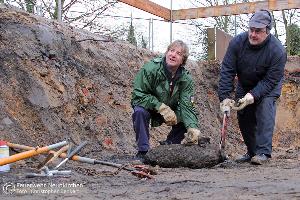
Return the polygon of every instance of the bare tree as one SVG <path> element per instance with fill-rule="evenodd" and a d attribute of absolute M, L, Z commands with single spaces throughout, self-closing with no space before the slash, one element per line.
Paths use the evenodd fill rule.
<path fill-rule="evenodd" d="M 63 11 L 64 21 L 70 24 L 80 24 L 82 25 L 77 26 L 81 28 L 93 28 L 99 19 L 101 19 L 103 14 L 113 8 L 114 8 L 117 1 L 101 0 L 84 0 L 80 1 L 76 0 L 72 0 L 68 5 L 64 6 Z M 75 4 L 81 4 L 76 6 L 79 6 L 84 9 L 81 10 L 71 9 Z"/>
<path fill-rule="evenodd" d="M 208 55 L 207 54 L 208 45 L 207 40 L 207 36 L 206 38 L 207 33 L 206 29 L 209 27 L 214 27 L 227 33 L 234 35 L 236 31 L 237 28 L 241 29 L 242 28 L 246 30 L 246 28 L 241 26 L 242 27 L 236 27 L 240 24 L 246 24 L 244 23 L 238 23 L 244 19 L 238 16 L 220 16 L 218 17 L 212 17 L 204 19 L 200 19 L 190 20 L 192 24 L 194 24 L 197 28 L 198 29 L 194 32 L 197 38 L 193 45 L 194 45 L 198 46 L 199 52 L 193 56 L 198 59 L 207 59 Z M 200 0 L 190 0 L 190 3 L 196 7 L 205 7 L 222 5 L 226 5 L 231 4 L 237 2 L 234 0 L 208 0 L 204 1 Z"/>
<path fill-rule="evenodd" d="M 286 38 L 286 42 L 285 42 L 287 54 L 290 55 L 291 55 L 291 41 L 293 40 L 289 27 L 291 27 L 291 25 L 299 23 L 300 14 L 299 11 L 300 10 L 294 9 L 290 10 L 283 10 L 281 11 L 282 17 L 282 22 L 284 25 L 285 32 Z"/>
<path fill-rule="evenodd" d="M 112 10 L 116 8 L 118 1 L 114 0 L 61 0 L 62 8 L 62 21 L 75 27 L 84 29 L 109 37 L 110 39 L 114 39 L 121 38 L 125 40 L 123 37 L 128 31 L 128 25 L 126 24 L 116 25 L 112 27 L 111 23 L 107 23 L 107 13 L 113 14 Z M 7 3 L 18 7 L 31 13 L 37 14 L 47 18 L 54 19 L 58 19 L 58 0 L 6 0 Z M 110 19 L 115 20 L 111 17 Z"/>
<path fill-rule="evenodd" d="M 218 17 L 213 17 L 205 19 L 205 22 L 200 23 L 199 26 L 197 27 L 201 27 L 201 25 L 206 24 L 206 26 L 208 25 L 213 26 L 227 33 L 233 33 L 234 35 L 235 25 L 235 20 L 237 20 L 238 19 L 234 16 L 220 16 Z M 228 5 L 237 2 L 236 0 L 208 0 L 204 1 L 200 0 L 195 0 L 191 1 L 191 0 L 189 1 L 196 7 L 205 7 L 223 5 Z M 195 24 L 199 23 L 200 20 L 192 20 Z"/>
<path fill-rule="evenodd" d="M 76 26 L 81 26 L 78 24 L 82 24 L 81 28 L 93 26 L 93 22 L 100 18 L 103 13 L 107 11 L 111 8 L 113 8 L 118 1 L 114 0 L 61 0 L 62 8 L 62 20 L 67 23 L 72 24 L 76 24 Z M 39 14 L 45 17 L 53 19 L 57 19 L 58 15 L 58 0 L 52 1 L 54 0 L 7 0 L 8 4 L 16 5 L 25 10 L 29 12 L 34 13 L 34 8 L 39 7 Z"/>
<path fill-rule="evenodd" d="M 247 31 L 248 27 L 248 22 L 250 14 L 245 15 L 229 16 L 212 17 L 202 20 L 203 19 L 192 20 L 194 24 L 201 29 L 207 25 L 215 27 L 229 34 L 234 35 L 238 32 Z M 274 20 L 274 27 L 273 32 L 274 30 L 274 36 L 283 41 L 285 36 L 285 42 L 288 54 L 290 54 L 291 48 L 291 43 L 292 39 L 288 28 L 293 24 L 299 24 L 300 16 L 299 9 L 292 9 L 290 10 L 286 10 L 271 12 Z M 241 3 L 253 1 L 254 0 L 204 0 L 206 1 L 200 0 L 189 0 L 195 7 L 205 7 L 212 6 L 225 5 L 237 3 Z M 203 35 L 201 35 L 204 31 L 200 29 L 198 37 L 204 39 Z M 281 16 L 278 14 L 281 13 Z M 204 42 L 203 40 L 200 41 Z"/>

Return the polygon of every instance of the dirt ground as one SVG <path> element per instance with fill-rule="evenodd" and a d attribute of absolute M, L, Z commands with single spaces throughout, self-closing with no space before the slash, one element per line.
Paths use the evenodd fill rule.
<path fill-rule="evenodd" d="M 256 199 L 263 200 L 276 199 L 274 200 L 288 199 L 295 200 L 300 198 L 300 174 L 299 149 L 298 151 L 286 153 L 283 157 L 274 158 L 271 163 L 264 166 L 256 166 L 249 164 L 237 164 L 233 162 L 223 163 L 210 169 L 204 168 L 200 169 L 178 168 L 158 168 L 158 173 L 154 179 L 140 179 L 123 170 L 116 175 L 108 175 L 116 169 L 99 166 L 90 166 L 93 172 L 88 175 L 80 172 L 81 167 L 86 168 L 86 165 L 81 165 L 71 166 L 68 164 L 66 168 L 74 170 L 74 174 L 68 178 L 39 178 L 29 179 L 24 177 L 24 172 L 28 171 L 28 167 L 21 168 L 19 167 L 2 176 L 2 184 L 8 189 L 14 186 L 17 190 L 11 194 L 1 194 L 6 199 L 108 199 L 168 199 L 172 200 L 187 199 L 209 199 L 216 200 L 221 199 L 244 200 Z"/>
<path fill-rule="evenodd" d="M 97 35 L 20 11 L 0 4 L 0 138 L 11 142 L 35 147 L 48 145 L 68 139 L 76 145 L 83 141 L 88 141 L 88 145 L 80 151 L 79 155 L 129 166 L 136 151 L 135 139 L 131 119 L 132 109 L 130 105 L 133 78 L 142 65 L 158 53 L 138 48 L 122 41 L 116 41 Z M 226 143 L 226 151 L 230 160 L 210 168 L 195 169 L 185 168 L 155 168 L 158 174 L 152 179 L 141 179 L 133 175 L 128 171 L 102 165 L 94 165 L 70 161 L 60 169 L 72 170 L 71 177 L 49 177 L 25 178 L 27 172 L 36 172 L 35 168 L 44 156 L 40 156 L 12 163 L 10 172 L 0 174 L 0 196 L 7 199 L 146 199 L 300 199 L 300 76 L 299 69 L 294 63 L 288 63 L 291 71 L 287 71 L 281 98 L 278 101 L 276 124 L 274 133 L 272 161 L 264 166 L 256 166 L 248 164 L 237 164 L 232 161 L 237 156 L 245 152 L 245 148 L 237 126 L 235 112 L 230 118 Z M 218 144 L 220 138 L 221 118 L 219 111 L 219 102 L 216 94 L 220 62 L 201 62 L 189 61 L 187 67 L 194 77 L 196 89 L 196 106 L 202 135 L 211 138 L 212 144 Z M 166 126 L 151 129 L 151 147 L 158 147 L 158 140 L 164 140 L 170 128 Z"/>

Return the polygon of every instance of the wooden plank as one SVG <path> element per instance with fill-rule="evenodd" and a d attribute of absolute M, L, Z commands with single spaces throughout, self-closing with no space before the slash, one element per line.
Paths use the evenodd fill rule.
<path fill-rule="evenodd" d="M 142 10 L 157 16 L 162 18 L 168 21 L 170 21 L 171 13 L 170 9 L 168 9 L 164 7 L 152 2 L 148 0 L 119 0 L 119 1 L 124 3 Z"/>
<path fill-rule="evenodd" d="M 263 1 L 243 3 L 224 5 L 208 7 L 203 7 L 186 9 L 174 10 L 172 12 L 172 18 L 174 21 L 179 20 L 191 19 L 202 18 L 233 15 L 244 14 L 254 13 L 256 10 L 263 9 L 267 9 L 271 11 L 280 10 L 291 9 L 295 9 L 300 8 L 300 0 L 270 0 L 266 1 Z"/>

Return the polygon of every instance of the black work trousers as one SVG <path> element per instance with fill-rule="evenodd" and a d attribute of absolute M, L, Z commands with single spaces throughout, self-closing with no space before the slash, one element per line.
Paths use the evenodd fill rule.
<path fill-rule="evenodd" d="M 262 154 L 264 154 L 271 157 L 272 149 L 272 141 L 274 128 L 275 124 L 276 108 L 276 101 L 277 97 L 264 97 L 259 101 L 247 106 L 242 110 L 237 112 L 238 116 L 239 127 L 243 137 L 245 143 L 247 147 L 248 153 L 251 156 Z"/>
<path fill-rule="evenodd" d="M 149 134 L 149 125 L 151 114 L 145 109 L 143 107 L 135 106 L 134 108 L 134 112 L 132 116 L 134 130 L 136 134 L 136 140 L 138 147 L 138 151 L 148 151 L 150 147 L 149 142 L 150 135 Z M 173 125 L 171 130 L 167 137 L 166 141 L 170 144 L 180 144 L 183 139 L 184 139 L 184 135 L 187 131 L 187 130 L 182 122 L 179 123 L 175 125 Z"/>

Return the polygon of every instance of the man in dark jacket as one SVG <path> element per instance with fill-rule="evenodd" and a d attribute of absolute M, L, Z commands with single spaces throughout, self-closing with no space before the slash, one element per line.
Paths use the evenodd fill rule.
<path fill-rule="evenodd" d="M 187 45 L 179 40 L 177 40 L 170 44 L 164 56 L 156 58 L 145 64 L 137 74 L 134 81 L 131 103 L 134 110 L 132 117 L 134 130 L 136 134 L 136 139 L 138 147 L 138 152 L 137 156 L 143 158 L 149 149 L 149 124 L 151 119 L 151 126 L 155 127 L 165 123 L 173 128 L 168 135 L 166 140 L 162 144 L 180 144 L 181 142 L 187 144 L 197 144 L 200 133 L 198 129 L 198 121 L 193 104 L 194 92 L 194 84 L 191 76 L 187 70 L 183 67 L 187 60 L 189 53 Z"/>
<path fill-rule="evenodd" d="M 237 115 L 240 129 L 245 143 L 247 147 L 247 153 L 237 160 L 239 162 L 250 162 L 253 164 L 262 164 L 271 159 L 273 130 L 274 130 L 276 109 L 276 99 L 280 96 L 285 67 L 287 56 L 284 48 L 280 41 L 270 33 L 272 26 L 272 17 L 269 11 L 265 10 L 260 10 L 253 14 L 249 22 L 249 30 L 236 36 L 231 40 L 221 66 L 219 89 L 218 93 L 220 102 L 220 108 L 223 113 L 230 111 L 230 106 L 232 106 L 232 101 L 230 98 L 230 94 L 233 90 L 235 75 L 238 78 L 236 92 L 236 96 L 239 106 L 232 108 L 238 111 Z"/>

